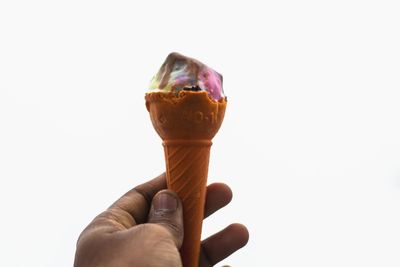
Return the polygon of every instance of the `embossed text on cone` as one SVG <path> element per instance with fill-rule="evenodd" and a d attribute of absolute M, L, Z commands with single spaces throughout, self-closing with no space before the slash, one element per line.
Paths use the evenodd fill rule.
<path fill-rule="evenodd" d="M 183 203 L 184 213 L 184 239 L 181 251 L 181 255 L 184 267 L 197 267 L 199 258 L 201 230 L 204 210 L 206 188 L 211 141 L 221 126 L 224 117 L 226 106 L 226 97 L 218 101 L 211 100 L 206 92 L 181 91 L 179 94 L 155 92 L 146 94 L 146 106 L 150 114 L 151 120 L 155 129 L 163 141 L 165 155 L 167 180 L 168 188 L 175 191 L 180 197 Z"/>

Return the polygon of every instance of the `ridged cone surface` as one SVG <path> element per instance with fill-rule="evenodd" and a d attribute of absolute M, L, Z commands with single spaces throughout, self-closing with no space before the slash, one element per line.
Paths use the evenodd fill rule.
<path fill-rule="evenodd" d="M 182 260 L 185 267 L 197 267 L 199 258 L 202 223 L 204 215 L 204 209 L 208 169 L 211 142 L 207 141 L 175 142 L 164 141 L 164 147 L 167 170 L 167 182 L 168 188 L 176 192 L 179 196 L 183 203 L 184 225 L 184 240 L 181 249 Z"/>
<path fill-rule="evenodd" d="M 149 112 L 154 128 L 163 140 L 165 154 L 167 182 L 168 188 L 176 192 L 182 200 L 184 220 L 184 240 L 181 249 L 182 262 L 184 267 L 198 267 L 202 221 L 203 220 L 208 169 L 211 141 L 220 128 L 224 117 L 226 106 L 226 98 L 217 102 L 210 99 L 206 92 L 181 91 L 178 95 L 157 92 L 145 94 L 146 106 Z"/>

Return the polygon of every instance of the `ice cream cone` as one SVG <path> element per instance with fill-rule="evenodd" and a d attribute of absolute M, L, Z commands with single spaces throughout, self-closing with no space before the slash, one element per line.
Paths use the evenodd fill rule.
<path fill-rule="evenodd" d="M 154 128 L 163 140 L 165 156 L 167 182 L 168 188 L 176 192 L 182 200 L 184 219 L 184 240 L 181 249 L 181 254 L 184 267 L 197 267 L 199 259 L 202 221 L 203 220 L 206 189 L 211 141 L 221 126 L 224 117 L 226 106 L 226 98 L 216 101 L 210 99 L 207 92 L 180 91 L 178 95 L 171 93 L 146 93 L 146 106 L 149 112 Z"/>

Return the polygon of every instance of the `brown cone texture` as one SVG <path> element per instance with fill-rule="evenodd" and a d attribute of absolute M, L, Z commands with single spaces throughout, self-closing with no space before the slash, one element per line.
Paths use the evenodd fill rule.
<path fill-rule="evenodd" d="M 211 141 L 191 141 L 187 142 L 183 141 L 164 141 L 164 147 L 167 170 L 167 182 L 168 188 L 176 192 L 179 196 L 183 203 L 184 225 L 184 240 L 181 251 L 183 266 L 187 267 L 198 266 L 198 260 L 200 249 L 202 222 L 204 215 L 204 209 L 209 159 Z"/>
<path fill-rule="evenodd" d="M 184 219 L 184 240 L 181 249 L 182 262 L 184 267 L 198 267 L 202 222 L 204 215 L 204 209 L 210 150 L 212 139 L 219 129 L 222 123 L 226 107 L 226 98 L 216 102 L 210 99 L 206 92 L 181 91 L 179 95 L 160 93 L 146 93 L 146 106 L 149 112 L 154 128 L 163 140 L 165 154 L 167 182 L 168 188 L 176 192 L 182 200 Z"/>

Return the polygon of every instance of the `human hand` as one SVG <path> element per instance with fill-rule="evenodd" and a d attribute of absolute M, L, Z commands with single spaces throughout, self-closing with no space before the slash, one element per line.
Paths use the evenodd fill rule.
<path fill-rule="evenodd" d="M 165 190 L 166 186 L 165 174 L 156 178 L 133 189 L 120 198 L 109 208 L 94 219 L 80 235 L 77 245 L 74 267 L 129 267 L 135 266 L 158 267 L 182 267 L 179 250 L 183 240 L 183 228 L 182 205 L 178 197 L 173 191 Z M 240 224 L 233 224 L 203 241 L 202 240 L 199 267 L 211 267 L 245 245 L 249 236 L 246 227 Z M 232 193 L 227 185 L 219 183 L 208 185 L 207 190 L 205 209 L 205 218 L 226 205 L 231 201 Z"/>

